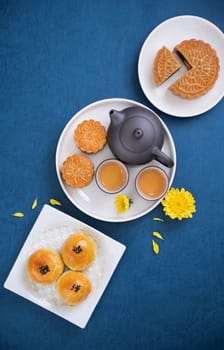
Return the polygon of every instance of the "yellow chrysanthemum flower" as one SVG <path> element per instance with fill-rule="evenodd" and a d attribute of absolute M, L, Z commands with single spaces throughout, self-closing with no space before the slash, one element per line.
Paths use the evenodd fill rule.
<path fill-rule="evenodd" d="M 115 205 L 117 209 L 118 214 L 119 213 L 122 213 L 128 210 L 129 209 L 131 204 L 132 204 L 132 200 L 125 195 L 121 194 L 120 194 L 116 196 L 115 201 Z"/>
<path fill-rule="evenodd" d="M 170 217 L 172 219 L 177 219 L 181 220 L 185 218 L 192 218 L 192 213 L 196 212 L 195 200 L 192 194 L 188 191 L 187 191 L 183 188 L 180 189 L 176 188 L 171 188 L 168 192 L 165 197 L 162 201 L 161 204 L 163 205 L 163 209 L 166 215 Z"/>

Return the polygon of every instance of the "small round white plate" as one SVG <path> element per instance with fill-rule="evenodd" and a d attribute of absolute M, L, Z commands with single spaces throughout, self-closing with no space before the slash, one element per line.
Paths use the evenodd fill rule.
<path fill-rule="evenodd" d="M 102 100 L 89 105 L 78 112 L 66 125 L 59 139 L 56 152 L 56 169 L 59 182 L 65 194 L 75 206 L 88 215 L 101 220 L 111 222 L 120 222 L 129 221 L 140 217 L 149 212 L 159 204 L 161 200 L 149 201 L 142 199 L 137 193 L 135 187 L 135 179 L 137 172 L 144 166 L 129 166 L 129 183 L 122 192 L 132 199 L 133 203 L 128 211 L 124 213 L 117 213 L 114 202 L 116 194 L 109 194 L 101 191 L 97 185 L 94 177 L 93 181 L 86 187 L 79 189 L 75 189 L 67 186 L 61 177 L 60 170 L 65 159 L 69 156 L 75 153 L 81 153 L 75 144 L 73 135 L 75 129 L 83 120 L 94 119 L 100 121 L 107 129 L 109 125 L 110 121 L 109 113 L 111 109 L 121 110 L 128 107 L 135 106 L 147 107 L 137 102 L 131 100 L 114 98 Z M 170 170 L 154 160 L 149 163 L 152 165 L 159 165 L 167 173 L 169 180 L 169 187 L 171 186 L 175 174 L 176 166 L 176 152 L 174 143 L 171 135 L 168 129 L 162 120 L 158 117 L 163 125 L 165 137 L 162 150 L 174 160 L 174 165 Z M 109 158 L 114 158 L 107 143 L 103 150 L 93 155 L 88 155 L 92 161 L 95 169 L 102 160 Z"/>
<path fill-rule="evenodd" d="M 224 35 L 219 28 L 207 20 L 196 16 L 178 16 L 164 21 L 153 30 L 146 39 L 141 49 L 138 62 L 138 74 L 141 87 L 145 95 L 152 104 L 160 110 L 170 115 L 178 117 L 192 117 L 204 113 L 216 105 L 222 98 L 224 94 L 223 78 L 224 74 L 224 62 L 223 58 L 224 46 Z M 162 46 L 166 46 L 171 52 L 175 46 L 182 41 L 190 38 L 200 39 L 210 44 L 216 51 L 219 58 L 220 69 L 219 76 L 213 88 L 206 94 L 200 97 L 190 100 L 173 95 L 167 88 L 187 70 L 183 64 L 181 69 L 160 86 L 156 86 L 153 79 L 153 62 L 157 52 Z"/>

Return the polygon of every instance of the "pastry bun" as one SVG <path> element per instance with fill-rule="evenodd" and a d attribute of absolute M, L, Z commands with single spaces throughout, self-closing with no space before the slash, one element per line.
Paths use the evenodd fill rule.
<path fill-rule="evenodd" d="M 65 265 L 72 270 L 81 271 L 89 267 L 95 259 L 96 253 L 96 242 L 89 236 L 81 232 L 77 232 L 79 233 L 72 234 L 65 242 L 62 248 L 62 257 Z"/>
<path fill-rule="evenodd" d="M 64 302 L 68 305 L 76 305 L 85 300 L 91 291 L 91 283 L 90 281 L 84 273 L 75 271 L 65 271 L 59 278 L 56 284 L 56 289 L 59 295 Z"/>
<path fill-rule="evenodd" d="M 64 264 L 58 252 L 52 249 L 41 248 L 37 250 L 29 257 L 27 265 L 27 272 L 29 276 L 33 281 L 38 283 L 47 284 L 55 282 L 62 273 L 64 269 Z"/>

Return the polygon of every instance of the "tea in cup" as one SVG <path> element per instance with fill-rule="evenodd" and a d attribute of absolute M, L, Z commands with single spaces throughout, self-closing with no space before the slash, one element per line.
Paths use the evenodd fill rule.
<path fill-rule="evenodd" d="M 147 200 L 156 200 L 163 197 L 165 194 L 168 188 L 168 179 L 167 175 L 161 168 L 152 166 L 150 166 L 142 169 L 138 174 L 136 178 L 136 189 L 140 196 Z"/>
<path fill-rule="evenodd" d="M 128 181 L 128 171 L 125 165 L 121 162 L 115 159 L 108 159 L 99 164 L 99 165 L 96 171 L 96 181 L 101 190 L 102 190 L 108 193 L 116 193 L 122 190 L 127 185 Z"/>

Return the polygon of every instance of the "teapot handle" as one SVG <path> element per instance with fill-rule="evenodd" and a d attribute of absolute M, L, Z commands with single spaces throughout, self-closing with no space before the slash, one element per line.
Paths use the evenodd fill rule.
<path fill-rule="evenodd" d="M 155 159 L 161 163 L 169 168 L 173 167 L 174 163 L 172 159 L 163 152 L 157 147 L 154 147 L 152 151 Z"/>

